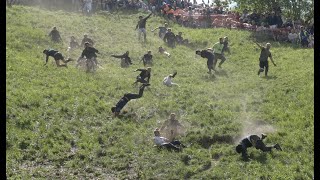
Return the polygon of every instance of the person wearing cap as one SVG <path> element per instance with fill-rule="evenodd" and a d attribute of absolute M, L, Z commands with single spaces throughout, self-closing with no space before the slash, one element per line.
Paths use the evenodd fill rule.
<path fill-rule="evenodd" d="M 93 59 L 93 62 L 97 65 L 98 63 L 96 58 L 97 58 L 96 52 L 97 53 L 99 54 L 99 51 L 93 47 L 92 46 L 89 42 L 85 42 L 84 44 L 85 48 L 82 52 L 82 53 L 78 60 L 78 65 L 77 63 L 76 68 L 79 64 L 80 60 L 84 58 L 85 56 L 86 58 L 87 59 Z"/>
<path fill-rule="evenodd" d="M 269 69 L 268 60 L 269 57 L 274 66 L 276 66 L 276 65 L 273 60 L 272 55 L 270 51 L 271 45 L 270 43 L 266 43 L 266 47 L 261 46 L 260 44 L 256 43 L 261 50 L 259 61 L 259 67 L 260 67 L 258 71 L 258 76 L 260 76 L 260 73 L 264 71 L 265 71 L 265 75 L 267 78 L 267 74 Z"/>
<path fill-rule="evenodd" d="M 262 133 L 261 138 L 257 135 L 250 135 L 244 138 L 240 141 L 239 145 L 236 146 L 236 152 L 238 153 L 242 153 L 242 157 L 245 159 L 248 159 L 247 148 L 250 147 L 254 147 L 257 149 L 259 149 L 264 152 L 271 152 L 272 148 L 274 148 L 278 150 L 282 151 L 282 149 L 279 144 L 276 144 L 272 146 L 266 146 L 263 142 L 263 138 L 264 140 L 267 136 L 263 134 Z"/>
<path fill-rule="evenodd" d="M 89 36 L 86 34 L 84 34 L 84 37 L 81 42 L 81 46 L 83 47 L 86 42 L 89 42 L 93 47 L 94 43 L 93 40 L 87 37 Z"/>
<path fill-rule="evenodd" d="M 121 99 L 120 99 L 116 105 L 117 106 L 112 107 L 111 110 L 114 116 L 116 117 L 118 116 L 120 112 L 123 108 L 130 100 L 135 99 L 141 98 L 143 94 L 145 87 L 150 85 L 151 84 L 145 83 L 141 85 L 139 89 L 139 94 L 127 93 L 125 93 Z"/>
<path fill-rule="evenodd" d="M 175 113 L 171 113 L 169 117 L 162 125 L 160 129 L 160 131 L 165 133 L 165 137 L 169 139 L 169 141 L 173 141 L 177 136 L 183 134 L 184 128 L 183 130 L 184 126 L 176 119 L 176 115 Z"/>
<path fill-rule="evenodd" d="M 130 66 L 128 65 L 132 65 L 132 62 L 130 57 L 129 56 L 129 51 L 127 51 L 122 55 L 110 55 L 113 57 L 117 58 L 121 58 L 121 66 L 122 68 L 126 68 Z"/>
<path fill-rule="evenodd" d="M 150 31 L 152 31 L 153 32 L 158 29 L 159 29 L 159 36 L 162 40 L 165 35 L 168 29 L 168 25 L 169 24 L 165 23 L 164 26 L 160 26 Z"/>
<path fill-rule="evenodd" d="M 48 36 L 52 38 L 50 39 L 54 42 L 57 42 L 58 43 L 62 41 L 62 39 L 59 32 L 56 27 L 53 27 L 53 28 L 49 34 Z"/>
<path fill-rule="evenodd" d="M 181 87 L 177 84 L 172 82 L 172 80 L 177 74 L 177 72 L 174 72 L 174 73 L 167 76 L 163 79 L 163 84 L 169 87 L 176 86 Z"/>
<path fill-rule="evenodd" d="M 221 67 L 221 66 L 224 62 L 226 59 L 223 53 L 224 44 L 222 36 L 220 39 L 219 37 L 219 42 L 215 43 L 213 46 L 214 54 L 216 62 L 219 60 L 217 59 L 221 59 L 221 61 L 218 66 L 220 69 Z"/>
<path fill-rule="evenodd" d="M 141 62 L 142 60 L 145 68 L 148 64 L 149 65 L 152 66 L 153 62 L 152 61 L 153 56 L 151 55 L 151 51 L 150 50 L 146 53 L 148 54 L 146 54 L 142 57 Z"/>
<path fill-rule="evenodd" d="M 200 55 L 203 58 L 207 58 L 207 65 L 209 72 L 208 70 L 208 74 L 211 74 L 212 73 L 211 70 L 215 70 L 216 61 L 214 56 L 215 56 L 211 51 L 207 49 L 208 50 L 200 50 L 202 51 L 198 50 L 196 51 L 196 55 Z"/>
<path fill-rule="evenodd" d="M 143 16 L 139 16 L 139 20 L 136 26 L 135 30 L 139 29 L 138 30 L 138 39 L 140 42 L 141 37 L 141 33 L 143 33 L 144 38 L 144 42 L 146 42 L 146 22 L 148 18 L 152 15 L 152 11 L 147 17 L 143 18 Z"/>
<path fill-rule="evenodd" d="M 141 73 L 136 77 L 136 81 L 132 84 L 137 84 L 138 82 L 143 83 L 149 83 L 149 82 L 151 75 L 151 67 L 147 67 L 146 69 L 136 69 L 135 72 L 137 71 L 141 71 Z M 147 79 L 147 80 L 144 79 L 148 78 Z"/>
<path fill-rule="evenodd" d="M 46 55 L 46 64 L 45 62 L 44 67 L 47 63 L 50 56 L 53 57 L 56 63 L 57 67 L 67 67 L 67 63 L 73 60 L 70 58 L 69 58 L 66 60 L 65 60 L 63 55 L 59 51 L 52 49 L 45 49 L 42 53 Z M 64 62 L 66 64 L 60 64 L 60 60 Z"/>
<path fill-rule="evenodd" d="M 168 56 L 169 58 L 171 56 L 169 52 L 168 52 L 161 46 L 159 46 L 158 51 L 160 54 L 164 54 Z"/>
<path fill-rule="evenodd" d="M 154 142 L 157 147 L 161 147 L 165 148 L 169 150 L 181 151 L 183 146 L 184 147 L 185 147 L 181 142 L 177 140 L 173 141 L 171 141 L 168 139 L 164 137 L 161 137 L 161 135 L 159 130 L 158 128 L 154 130 L 154 139 L 153 137 Z"/>
<path fill-rule="evenodd" d="M 174 33 L 172 32 L 171 28 L 168 28 L 168 30 L 163 39 L 164 41 L 165 42 L 166 42 L 168 46 L 174 48 L 175 46 L 175 40 L 176 42 L 175 38 L 176 38 Z"/>

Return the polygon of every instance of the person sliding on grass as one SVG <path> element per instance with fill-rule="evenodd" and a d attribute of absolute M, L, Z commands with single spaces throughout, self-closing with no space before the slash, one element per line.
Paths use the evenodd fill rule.
<path fill-rule="evenodd" d="M 57 67 L 66 67 L 67 69 L 67 63 L 73 60 L 70 58 L 69 58 L 66 60 L 64 60 L 64 58 L 62 54 L 58 51 L 53 49 L 46 49 L 42 52 L 46 55 L 46 64 L 45 62 L 44 67 L 48 62 L 49 56 L 53 57 L 56 62 Z M 66 64 L 60 64 L 60 60 L 64 62 Z"/>
<path fill-rule="evenodd" d="M 129 51 L 127 51 L 122 55 L 110 55 L 113 57 L 117 58 L 121 58 L 121 67 L 123 68 L 130 67 L 128 66 L 133 64 L 132 63 L 130 56 L 129 58 Z"/>
<path fill-rule="evenodd" d="M 198 50 L 197 49 L 196 54 L 201 56 L 203 58 L 207 58 L 207 66 L 209 71 L 207 72 L 210 74 L 211 74 L 211 70 L 215 70 L 215 67 L 216 61 L 214 57 L 214 54 L 208 50 L 201 50 L 203 51 Z"/>
<path fill-rule="evenodd" d="M 154 142 L 156 145 L 156 146 L 165 148 L 169 150 L 181 151 L 182 147 L 187 147 L 183 145 L 180 141 L 176 140 L 170 142 L 167 138 L 163 137 L 160 136 L 160 132 L 158 128 L 156 129 L 155 129 L 154 133 L 155 137 L 154 138 Z"/>
<path fill-rule="evenodd" d="M 224 43 L 223 38 L 219 38 L 219 42 L 218 42 L 213 45 L 214 53 L 214 55 L 217 63 L 218 58 L 219 59 L 221 59 L 221 61 L 218 66 L 220 69 L 221 67 L 221 66 L 224 62 L 226 59 L 223 53 Z"/>
<path fill-rule="evenodd" d="M 124 94 L 124 96 L 120 99 L 116 105 L 117 106 L 112 107 L 111 110 L 115 117 L 119 115 L 120 112 L 123 108 L 130 100 L 135 99 L 141 98 L 143 94 L 145 87 L 150 85 L 151 84 L 146 84 L 146 83 L 141 85 L 139 90 L 139 94 L 128 93 Z"/>
<path fill-rule="evenodd" d="M 144 42 L 146 42 L 146 22 L 148 18 L 152 15 L 152 11 L 147 17 L 143 18 L 143 16 L 139 16 L 139 21 L 136 26 L 135 30 L 138 29 L 139 29 L 138 32 L 138 39 L 140 42 L 141 34 L 142 32 L 144 37 Z"/>
<path fill-rule="evenodd" d="M 264 152 L 271 152 L 272 148 L 274 148 L 278 150 L 282 151 L 282 149 L 279 144 L 276 144 L 272 146 L 266 146 L 263 142 L 263 138 L 264 140 L 267 136 L 263 134 L 262 133 L 261 138 L 257 135 L 252 135 L 248 136 L 245 138 L 241 140 L 240 144 L 236 146 L 236 149 L 237 153 L 242 153 L 242 157 L 247 160 L 248 159 L 247 150 L 248 147 L 254 147 L 257 149 L 259 149 Z"/>
<path fill-rule="evenodd" d="M 260 48 L 261 49 L 260 58 L 259 57 L 260 64 L 259 62 L 260 69 L 258 71 L 258 76 L 260 76 L 260 73 L 264 71 L 265 69 L 265 75 L 267 78 L 267 74 L 269 69 L 268 60 L 268 56 L 275 67 L 277 65 L 274 62 L 270 51 L 269 51 L 271 47 L 271 44 L 270 43 L 266 43 L 266 47 L 264 47 L 259 44 L 255 42 Z"/>
<path fill-rule="evenodd" d="M 134 85 L 138 83 L 138 82 L 143 83 L 149 83 L 150 78 L 151 74 L 151 67 L 147 67 L 147 69 L 137 69 L 134 71 L 141 71 L 141 73 L 137 76 L 136 81 L 132 84 Z M 144 79 L 148 78 L 147 79 L 147 80 Z"/>
<path fill-rule="evenodd" d="M 172 80 L 177 74 L 177 72 L 174 72 L 174 74 L 171 74 L 167 76 L 163 79 L 163 84 L 169 87 L 176 86 L 181 87 L 177 84 L 172 82 Z"/>

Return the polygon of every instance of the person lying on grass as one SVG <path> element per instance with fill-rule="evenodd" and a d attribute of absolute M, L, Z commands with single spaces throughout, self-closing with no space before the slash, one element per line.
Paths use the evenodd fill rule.
<path fill-rule="evenodd" d="M 179 85 L 175 83 L 172 82 L 172 80 L 177 74 L 177 72 L 174 72 L 174 73 L 167 76 L 163 79 L 163 84 L 169 87 L 176 86 L 180 87 L 179 86 Z"/>
<path fill-rule="evenodd" d="M 144 90 L 146 86 L 150 86 L 151 85 L 146 83 L 141 85 L 139 90 L 139 94 L 128 93 L 124 94 L 124 96 L 120 99 L 116 105 L 117 106 L 112 107 L 111 110 L 115 118 L 116 117 L 118 116 L 120 112 L 123 108 L 130 100 L 135 99 L 141 98 L 143 94 Z"/>
<path fill-rule="evenodd" d="M 63 55 L 58 51 L 53 49 L 45 49 L 42 53 L 46 55 L 46 61 L 44 65 L 45 66 L 48 62 L 50 56 L 53 57 L 56 62 L 57 67 L 66 67 L 67 69 L 67 63 L 73 60 L 70 58 L 69 58 L 66 60 L 65 60 Z M 60 60 L 64 62 L 66 64 L 60 64 Z"/>
<path fill-rule="evenodd" d="M 272 148 L 274 148 L 278 150 L 282 151 L 282 149 L 279 144 L 276 144 L 272 146 L 266 146 L 263 142 L 263 138 L 264 140 L 267 136 L 263 134 L 262 133 L 261 138 L 257 135 L 251 135 L 246 137 L 241 140 L 240 144 L 236 146 L 236 149 L 237 153 L 242 153 L 242 157 L 246 160 L 248 160 L 247 149 L 249 147 L 254 147 L 257 149 L 259 149 L 264 152 L 271 152 Z"/>
<path fill-rule="evenodd" d="M 169 139 L 165 138 L 166 137 L 161 137 L 159 129 L 157 129 L 159 128 L 155 129 L 154 134 L 155 135 L 153 139 L 154 139 L 154 141 L 155 145 L 159 147 L 168 149 L 169 150 L 181 151 L 182 149 L 182 147 L 187 147 L 183 145 L 180 141 L 176 140 L 170 142 Z"/>
<path fill-rule="evenodd" d="M 158 50 L 158 51 L 160 54 L 164 54 L 168 56 L 169 57 L 170 57 L 170 53 L 165 50 L 161 45 Z"/>

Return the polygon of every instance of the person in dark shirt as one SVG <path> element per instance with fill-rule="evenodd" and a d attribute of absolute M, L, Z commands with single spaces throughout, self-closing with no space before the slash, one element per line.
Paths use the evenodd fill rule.
<path fill-rule="evenodd" d="M 56 27 L 53 27 L 52 31 L 49 33 L 49 37 L 50 36 L 52 41 L 57 42 L 58 42 L 58 43 L 62 41 L 62 39 L 59 32 Z"/>
<path fill-rule="evenodd" d="M 138 39 L 140 42 L 141 33 L 143 33 L 144 37 L 144 42 L 146 42 L 146 22 L 148 18 L 152 15 L 152 11 L 147 17 L 143 18 L 143 16 L 139 16 L 139 22 L 137 24 L 135 29 L 139 29 L 138 32 Z"/>
<path fill-rule="evenodd" d="M 168 30 L 163 39 L 164 41 L 165 42 L 166 42 L 168 46 L 174 48 L 175 46 L 176 37 L 175 35 L 171 30 L 171 28 L 168 28 Z"/>
<path fill-rule="evenodd" d="M 87 37 L 89 36 L 86 34 L 84 34 L 84 37 L 81 42 L 81 46 L 83 47 L 86 42 L 89 42 L 93 47 L 94 43 L 93 40 Z"/>
<path fill-rule="evenodd" d="M 186 45 L 190 44 L 189 43 L 188 39 L 184 39 L 182 36 L 182 32 L 179 32 L 177 36 L 176 34 L 176 40 L 177 44 Z"/>
<path fill-rule="evenodd" d="M 149 82 L 151 75 L 151 67 L 147 67 L 146 69 L 137 69 L 134 71 L 141 71 L 141 73 L 136 77 L 136 81 L 132 84 L 134 85 L 138 83 L 138 82 L 143 83 L 149 83 Z M 147 79 L 147 80 L 144 79 L 148 78 Z"/>
<path fill-rule="evenodd" d="M 228 52 L 228 54 L 230 54 L 229 41 L 227 36 L 225 36 L 224 39 L 223 43 L 224 45 L 222 51 L 223 55 L 225 53 L 223 52 Z"/>
<path fill-rule="evenodd" d="M 129 51 L 127 51 L 122 55 L 110 55 L 113 57 L 117 58 L 121 58 L 121 67 L 123 68 L 130 67 L 128 66 L 133 64 L 132 63 L 130 56 L 129 58 Z"/>
<path fill-rule="evenodd" d="M 77 67 L 79 64 L 80 60 L 84 58 L 85 56 L 86 58 L 87 59 L 92 59 L 92 57 L 94 62 L 97 66 L 98 65 L 97 58 L 96 52 L 97 53 L 99 54 L 99 51 L 93 47 L 92 46 L 89 42 L 86 42 L 85 44 L 84 42 L 85 48 L 82 52 L 81 56 L 79 57 Z"/>
<path fill-rule="evenodd" d="M 263 134 L 262 133 L 261 138 L 257 135 L 252 135 L 248 136 L 245 138 L 241 140 L 240 144 L 236 146 L 236 149 L 237 153 L 242 153 L 242 157 L 247 160 L 248 159 L 247 150 L 248 147 L 254 147 L 257 149 L 259 149 L 264 152 L 271 152 L 272 148 L 274 148 L 278 150 L 282 151 L 282 149 L 279 144 L 276 144 L 272 146 L 266 146 L 263 142 L 263 138 L 264 140 L 267 136 Z"/>
<path fill-rule="evenodd" d="M 274 66 L 276 66 L 276 64 L 274 62 L 270 51 L 269 51 L 271 47 L 271 44 L 270 43 L 266 43 L 266 47 L 261 46 L 260 44 L 256 43 L 259 47 L 261 49 L 260 58 L 259 57 L 260 64 L 259 62 L 260 69 L 258 71 L 258 76 L 260 76 L 260 73 L 264 71 L 265 68 L 265 76 L 267 77 L 268 70 L 269 68 L 268 63 L 268 59 L 269 57 Z"/>
<path fill-rule="evenodd" d="M 153 64 L 152 60 L 153 56 L 151 55 L 151 51 L 149 50 L 147 54 L 146 54 L 142 57 L 141 62 L 142 60 L 145 68 L 146 66 L 147 65 L 152 65 Z"/>
<path fill-rule="evenodd" d="M 216 61 L 214 57 L 214 54 L 211 52 L 207 50 L 201 50 L 203 51 L 198 50 L 197 49 L 196 54 L 201 56 L 203 58 L 207 58 L 207 66 L 209 71 L 207 72 L 210 74 L 211 74 L 211 70 L 215 70 Z"/>
<path fill-rule="evenodd" d="M 154 32 L 155 30 L 159 29 L 159 36 L 162 40 L 163 38 L 166 33 L 168 28 L 168 24 L 166 23 L 165 22 L 164 27 L 162 26 L 160 26 L 150 31 Z"/>
<path fill-rule="evenodd" d="M 123 108 L 130 100 L 135 99 L 141 98 L 143 94 L 145 87 L 151 85 L 146 83 L 141 85 L 139 90 L 139 94 L 128 93 L 124 94 L 124 96 L 120 99 L 116 105 L 117 106 L 112 107 L 111 110 L 115 117 L 119 115 L 120 112 Z"/>
<path fill-rule="evenodd" d="M 52 49 L 46 49 L 42 52 L 46 55 L 46 64 L 45 62 L 44 67 L 48 62 L 49 56 L 53 57 L 56 62 L 57 67 L 66 67 L 67 69 L 67 63 L 73 60 L 70 58 L 69 57 L 66 61 L 63 56 L 59 51 Z M 60 64 L 60 60 L 64 62 L 66 64 Z"/>

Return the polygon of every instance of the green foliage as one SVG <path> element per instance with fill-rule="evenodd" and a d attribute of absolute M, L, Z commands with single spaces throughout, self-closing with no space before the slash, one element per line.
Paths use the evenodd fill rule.
<path fill-rule="evenodd" d="M 314 135 L 313 110 L 314 98 L 313 49 L 297 49 L 289 45 L 272 42 L 272 53 L 278 67 L 270 67 L 269 78 L 257 77 L 259 51 L 250 32 L 224 29 L 186 29 L 175 24 L 169 23 L 175 33 L 180 31 L 194 44 L 191 48 L 180 46 L 174 49 L 167 48 L 155 33 L 149 31 L 165 22 L 162 18 L 152 16 L 147 22 L 147 46 L 142 46 L 138 41 L 134 29 L 139 15 L 146 15 L 141 13 L 131 14 L 121 12 L 113 14 L 100 13 L 89 17 L 74 13 L 59 12 L 20 6 L 7 7 L 6 40 L 6 158 L 7 164 L 6 172 L 9 179 L 134 179 L 305 179 L 314 177 Z M 44 68 L 43 49 L 51 47 L 59 50 L 65 55 L 76 59 L 82 53 L 80 48 L 67 54 L 68 39 L 72 34 L 80 41 L 85 32 L 96 41 L 95 47 L 103 53 L 97 57 L 103 68 L 93 74 L 74 68 L 75 62 L 69 63 L 69 69 L 57 68 L 52 58 Z M 139 63 L 141 56 L 150 49 L 154 57 L 154 65 L 152 70 L 151 85 L 145 92 L 141 99 L 131 101 L 125 106 L 126 116 L 112 119 L 110 109 L 125 92 L 138 92 L 138 88 L 131 85 L 138 73 L 133 71 L 143 66 Z M 187 147 L 180 153 L 163 150 L 153 147 L 153 130 L 161 125 L 171 112 L 175 112 L 187 131 L 185 135 L 179 138 Z M 194 50 L 211 47 L 222 36 L 228 36 L 232 53 L 214 77 L 207 74 L 206 60 L 195 56 Z M 235 146 L 240 138 L 249 133 L 263 133 L 268 133 L 267 144 L 279 143 L 285 151 L 279 152 L 263 153 L 252 148 L 247 150 L 252 161 L 244 162 L 235 151 Z M 134 65 L 122 70 L 119 60 L 109 56 L 113 54 L 121 54 L 129 49 Z M 178 74 L 174 81 L 182 87 L 169 88 L 162 85 L 162 78 L 176 70 Z M 63 44 L 53 44 L 47 35 L 53 26 L 57 26 L 63 39 Z M 173 56 L 168 58 L 157 53 L 158 46 L 164 46 Z"/>

